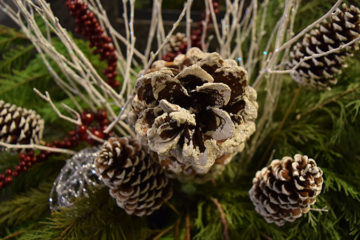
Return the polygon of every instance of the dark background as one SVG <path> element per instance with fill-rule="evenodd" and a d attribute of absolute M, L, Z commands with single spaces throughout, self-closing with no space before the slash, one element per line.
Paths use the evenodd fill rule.
<path fill-rule="evenodd" d="M 136 48 L 141 51 L 145 48 L 146 44 L 151 17 L 152 4 L 153 0 L 136 0 L 135 5 L 135 15 L 136 21 L 134 21 L 134 28 L 136 39 Z M 109 18 L 112 24 L 121 34 L 125 34 L 124 29 L 124 24 L 122 18 L 122 0 L 113 1 L 115 0 L 101 0 L 102 3 L 107 12 Z M 178 17 L 186 0 L 163 0 L 163 18 L 165 30 L 166 31 L 170 30 L 174 22 Z M 65 0 L 48 0 L 52 8 L 54 13 L 59 19 L 62 25 L 71 32 L 74 32 L 75 26 L 75 20 L 71 17 L 65 4 Z M 204 6 L 204 1 L 194 0 L 192 7 L 192 13 L 193 25 L 195 26 L 196 22 L 201 19 L 201 13 Z M 0 24 L 15 27 L 17 26 L 0 10 Z M 185 22 L 183 21 L 179 26 L 177 31 L 185 32 Z M 0 0 L 1 1 L 12 2 L 12 0 Z M 81 36 L 74 34 L 78 37 L 82 37 Z"/>

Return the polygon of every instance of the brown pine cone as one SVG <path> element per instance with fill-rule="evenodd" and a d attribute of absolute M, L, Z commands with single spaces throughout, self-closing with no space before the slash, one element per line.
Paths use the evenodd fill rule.
<path fill-rule="evenodd" d="M 248 85 L 247 73 L 245 69 L 238 66 L 234 60 L 229 59 L 223 60 L 218 53 L 205 53 L 197 48 L 192 48 L 184 55 L 180 55 L 175 58 L 174 62 L 170 63 L 161 60 L 154 63 L 151 70 L 137 80 L 135 95 L 132 104 L 133 108 L 132 117 L 137 135 L 146 143 L 150 149 L 158 154 L 161 164 L 167 169 L 176 174 L 184 174 L 189 176 L 197 174 L 203 175 L 207 173 L 218 159 L 225 159 L 222 164 L 228 163 L 233 155 L 243 150 L 245 142 L 255 130 L 255 120 L 257 116 L 258 105 L 256 101 L 256 91 Z"/>
<path fill-rule="evenodd" d="M 283 157 L 282 160 L 273 160 L 270 165 L 257 172 L 253 181 L 253 185 L 249 192 L 250 198 L 254 205 L 257 212 L 264 217 L 267 222 L 276 224 L 281 227 L 285 222 L 292 222 L 310 210 L 310 206 L 315 203 L 317 197 L 320 193 L 322 188 L 323 180 L 322 176 L 323 174 L 322 170 L 318 168 L 314 160 L 309 158 L 305 155 L 296 154 L 294 158 L 288 157 Z"/>
<path fill-rule="evenodd" d="M 120 138 L 110 138 L 103 146 L 96 161 L 97 172 L 102 176 L 104 182 L 110 189 L 110 195 L 116 199 L 117 205 L 125 210 L 128 215 L 133 214 L 139 216 L 150 215 L 156 210 L 160 208 L 162 204 L 172 196 L 172 192 L 171 185 L 162 168 L 157 161 L 156 154 L 148 154 L 142 149 L 140 143 L 134 138 L 126 137 Z"/>
<path fill-rule="evenodd" d="M 5 143 L 12 144 L 30 144 L 32 143 L 37 144 L 42 137 L 44 125 L 44 122 L 41 118 L 36 112 L 32 110 L 28 110 L 0 100 L 0 141 Z"/>
<path fill-rule="evenodd" d="M 342 7 L 337 9 L 329 21 L 325 21 L 321 23 L 313 30 L 308 34 L 306 34 L 301 43 L 299 42 L 295 45 L 290 53 L 290 61 L 288 64 L 288 68 L 290 69 L 297 65 L 303 58 L 316 54 L 320 54 L 339 47 L 340 46 L 348 43 L 360 36 L 360 9 L 354 6 L 347 7 L 344 3 Z M 291 75 L 293 79 L 302 85 L 306 85 L 319 88 L 327 87 L 332 84 L 336 84 L 337 81 L 336 76 L 341 72 L 341 68 L 344 67 L 345 57 L 358 48 L 358 42 L 340 51 L 329 54 L 325 56 L 304 61 Z"/>

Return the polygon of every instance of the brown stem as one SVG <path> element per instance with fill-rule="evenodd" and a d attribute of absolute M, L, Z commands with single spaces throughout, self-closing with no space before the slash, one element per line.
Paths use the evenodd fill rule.
<path fill-rule="evenodd" d="M 154 240 L 158 240 L 159 239 L 167 233 L 173 228 L 174 228 L 174 225 L 170 226 L 162 231 L 157 235 L 152 239 Z"/>
<path fill-rule="evenodd" d="M 185 240 L 191 240 L 190 225 L 190 215 L 189 211 L 187 211 L 185 220 L 186 232 Z"/>
<path fill-rule="evenodd" d="M 215 205 L 216 205 L 220 214 L 220 218 L 224 229 L 224 232 L 223 232 L 225 240 L 229 240 L 230 238 L 229 239 L 228 226 L 226 220 L 225 214 L 221 205 L 217 199 L 212 197 L 211 198 L 210 198 Z"/>
<path fill-rule="evenodd" d="M 6 240 L 17 237 L 18 236 L 24 233 L 24 231 L 18 231 L 20 232 L 16 232 L 9 235 L 5 237 L 0 239 L 1 240 Z"/>
<path fill-rule="evenodd" d="M 175 231 L 175 235 L 174 239 L 177 240 L 179 239 L 180 229 L 181 217 L 179 217 L 176 222 Z"/>
<path fill-rule="evenodd" d="M 265 234 L 266 233 L 260 232 L 261 235 L 267 240 L 272 240 L 272 238 Z"/>
<path fill-rule="evenodd" d="M 166 201 L 165 204 L 170 208 L 179 216 L 182 214 L 175 208 L 175 206 L 170 203 L 171 202 Z"/>

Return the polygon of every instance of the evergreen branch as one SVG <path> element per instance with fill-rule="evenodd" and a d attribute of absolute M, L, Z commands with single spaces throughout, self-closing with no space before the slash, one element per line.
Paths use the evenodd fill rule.
<path fill-rule="evenodd" d="M 1 202 L 0 215 L 0 223 L 2 229 L 5 225 L 13 226 L 30 220 L 34 220 L 39 218 L 49 211 L 48 208 L 48 202 L 49 194 L 52 184 L 47 183 L 39 185 L 41 186 L 37 189 L 33 189 L 22 195 L 17 196 L 11 200 Z"/>
<path fill-rule="evenodd" d="M 211 200 L 216 206 L 217 207 L 220 214 L 220 218 L 224 228 L 224 232 L 223 232 L 225 240 L 229 240 L 230 238 L 229 239 L 228 226 L 226 220 L 224 211 L 223 211 L 222 207 L 219 202 L 216 198 L 211 197 L 210 200 L 211 198 Z"/>
<path fill-rule="evenodd" d="M 8 70 L 6 72 L 10 72 L 10 69 L 15 69 L 12 67 L 16 61 L 25 61 L 23 60 L 30 57 L 30 54 L 34 48 L 32 45 L 27 45 L 29 46 L 16 48 L 6 52 L 6 55 L 3 56 L 3 60 L 0 64 L 0 71 L 5 72 L 6 69 Z M 23 64 L 16 64 L 21 66 Z"/>
<path fill-rule="evenodd" d="M 172 225 L 162 231 L 157 235 L 152 239 L 154 240 L 158 240 L 167 233 L 174 228 L 174 225 Z"/>
<path fill-rule="evenodd" d="M 23 81 L 13 84 L 10 86 L 1 90 L 0 93 L 0 95 L 5 94 L 8 92 L 18 88 L 24 85 L 28 84 L 33 81 L 41 79 L 49 75 L 46 73 L 37 73 L 39 74 L 34 74 L 34 75 L 28 78 L 24 78 Z"/>
<path fill-rule="evenodd" d="M 14 233 L 13 233 L 5 237 L 0 239 L 1 240 L 6 240 L 11 239 L 17 237 L 25 232 L 23 231 L 19 231 Z"/>
<path fill-rule="evenodd" d="M 344 97 L 356 91 L 360 90 L 360 88 L 357 84 L 355 87 L 350 88 L 343 92 L 338 95 L 335 96 L 322 103 L 317 105 L 313 107 L 309 110 L 306 112 L 302 114 L 297 115 L 297 120 L 299 120 L 303 117 L 317 110 L 321 109 L 327 105 L 329 104 L 337 101 L 343 97 Z"/>

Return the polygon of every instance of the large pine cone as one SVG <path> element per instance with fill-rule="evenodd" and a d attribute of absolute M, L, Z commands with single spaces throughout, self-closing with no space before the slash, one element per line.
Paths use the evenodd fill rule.
<path fill-rule="evenodd" d="M 310 205 L 314 204 L 318 195 L 320 194 L 322 188 L 323 180 L 322 176 L 323 174 L 322 170 L 318 168 L 314 160 L 309 158 L 305 155 L 296 154 L 294 158 L 288 157 L 283 157 L 282 160 L 273 160 L 270 165 L 257 172 L 253 181 L 253 185 L 249 192 L 250 198 L 255 206 L 256 211 L 265 218 L 267 222 L 276 224 L 281 227 L 287 221 L 292 222 L 310 210 Z"/>
<path fill-rule="evenodd" d="M 162 204 L 172 196 L 172 192 L 171 185 L 162 168 L 156 160 L 156 154 L 148 155 L 141 147 L 140 143 L 135 138 L 129 138 L 123 137 L 121 138 L 110 138 L 103 146 L 96 161 L 97 170 L 102 177 L 104 182 L 110 189 L 110 195 L 116 199 L 118 206 L 124 209 L 129 215 L 133 214 L 138 216 L 149 215 L 161 207 Z"/>
<path fill-rule="evenodd" d="M 41 118 L 36 112 L 32 110 L 28 110 L 0 100 L 0 141 L 5 143 L 12 144 L 30 144 L 32 143 L 37 144 L 42 137 L 44 125 L 44 122 Z"/>
<path fill-rule="evenodd" d="M 348 43 L 360 36 L 360 9 L 353 6 L 348 7 L 344 3 L 342 7 L 337 9 L 329 21 L 325 21 L 319 24 L 316 29 L 312 30 L 310 34 L 306 34 L 301 44 L 300 41 L 295 45 L 290 53 L 291 58 L 287 68 L 291 69 L 296 65 L 304 58 L 315 54 L 319 54 L 339 47 L 340 46 Z M 337 52 L 321 57 L 304 61 L 295 71 L 292 75 L 294 80 L 301 84 L 320 88 L 327 87 L 331 84 L 337 84 L 336 76 L 340 73 L 345 61 L 345 57 L 350 54 L 353 50 L 358 49 L 358 44 L 356 43 L 347 48 Z"/>
<path fill-rule="evenodd" d="M 180 173 L 185 175 L 206 174 L 215 163 L 227 164 L 231 159 L 232 155 L 243 150 L 245 142 L 255 130 L 255 120 L 257 116 L 258 105 L 256 101 L 256 91 L 248 85 L 247 73 L 245 69 L 238 66 L 234 60 L 222 59 L 218 53 L 205 53 L 197 48 L 192 48 L 184 55 L 180 55 L 175 58 L 174 62 L 170 63 L 161 60 L 154 63 L 152 69 L 136 81 L 136 92 L 132 104 L 133 108 L 132 119 L 135 123 L 135 129 L 137 134 L 151 150 L 159 154 L 159 159 L 164 167 L 176 174 Z"/>

